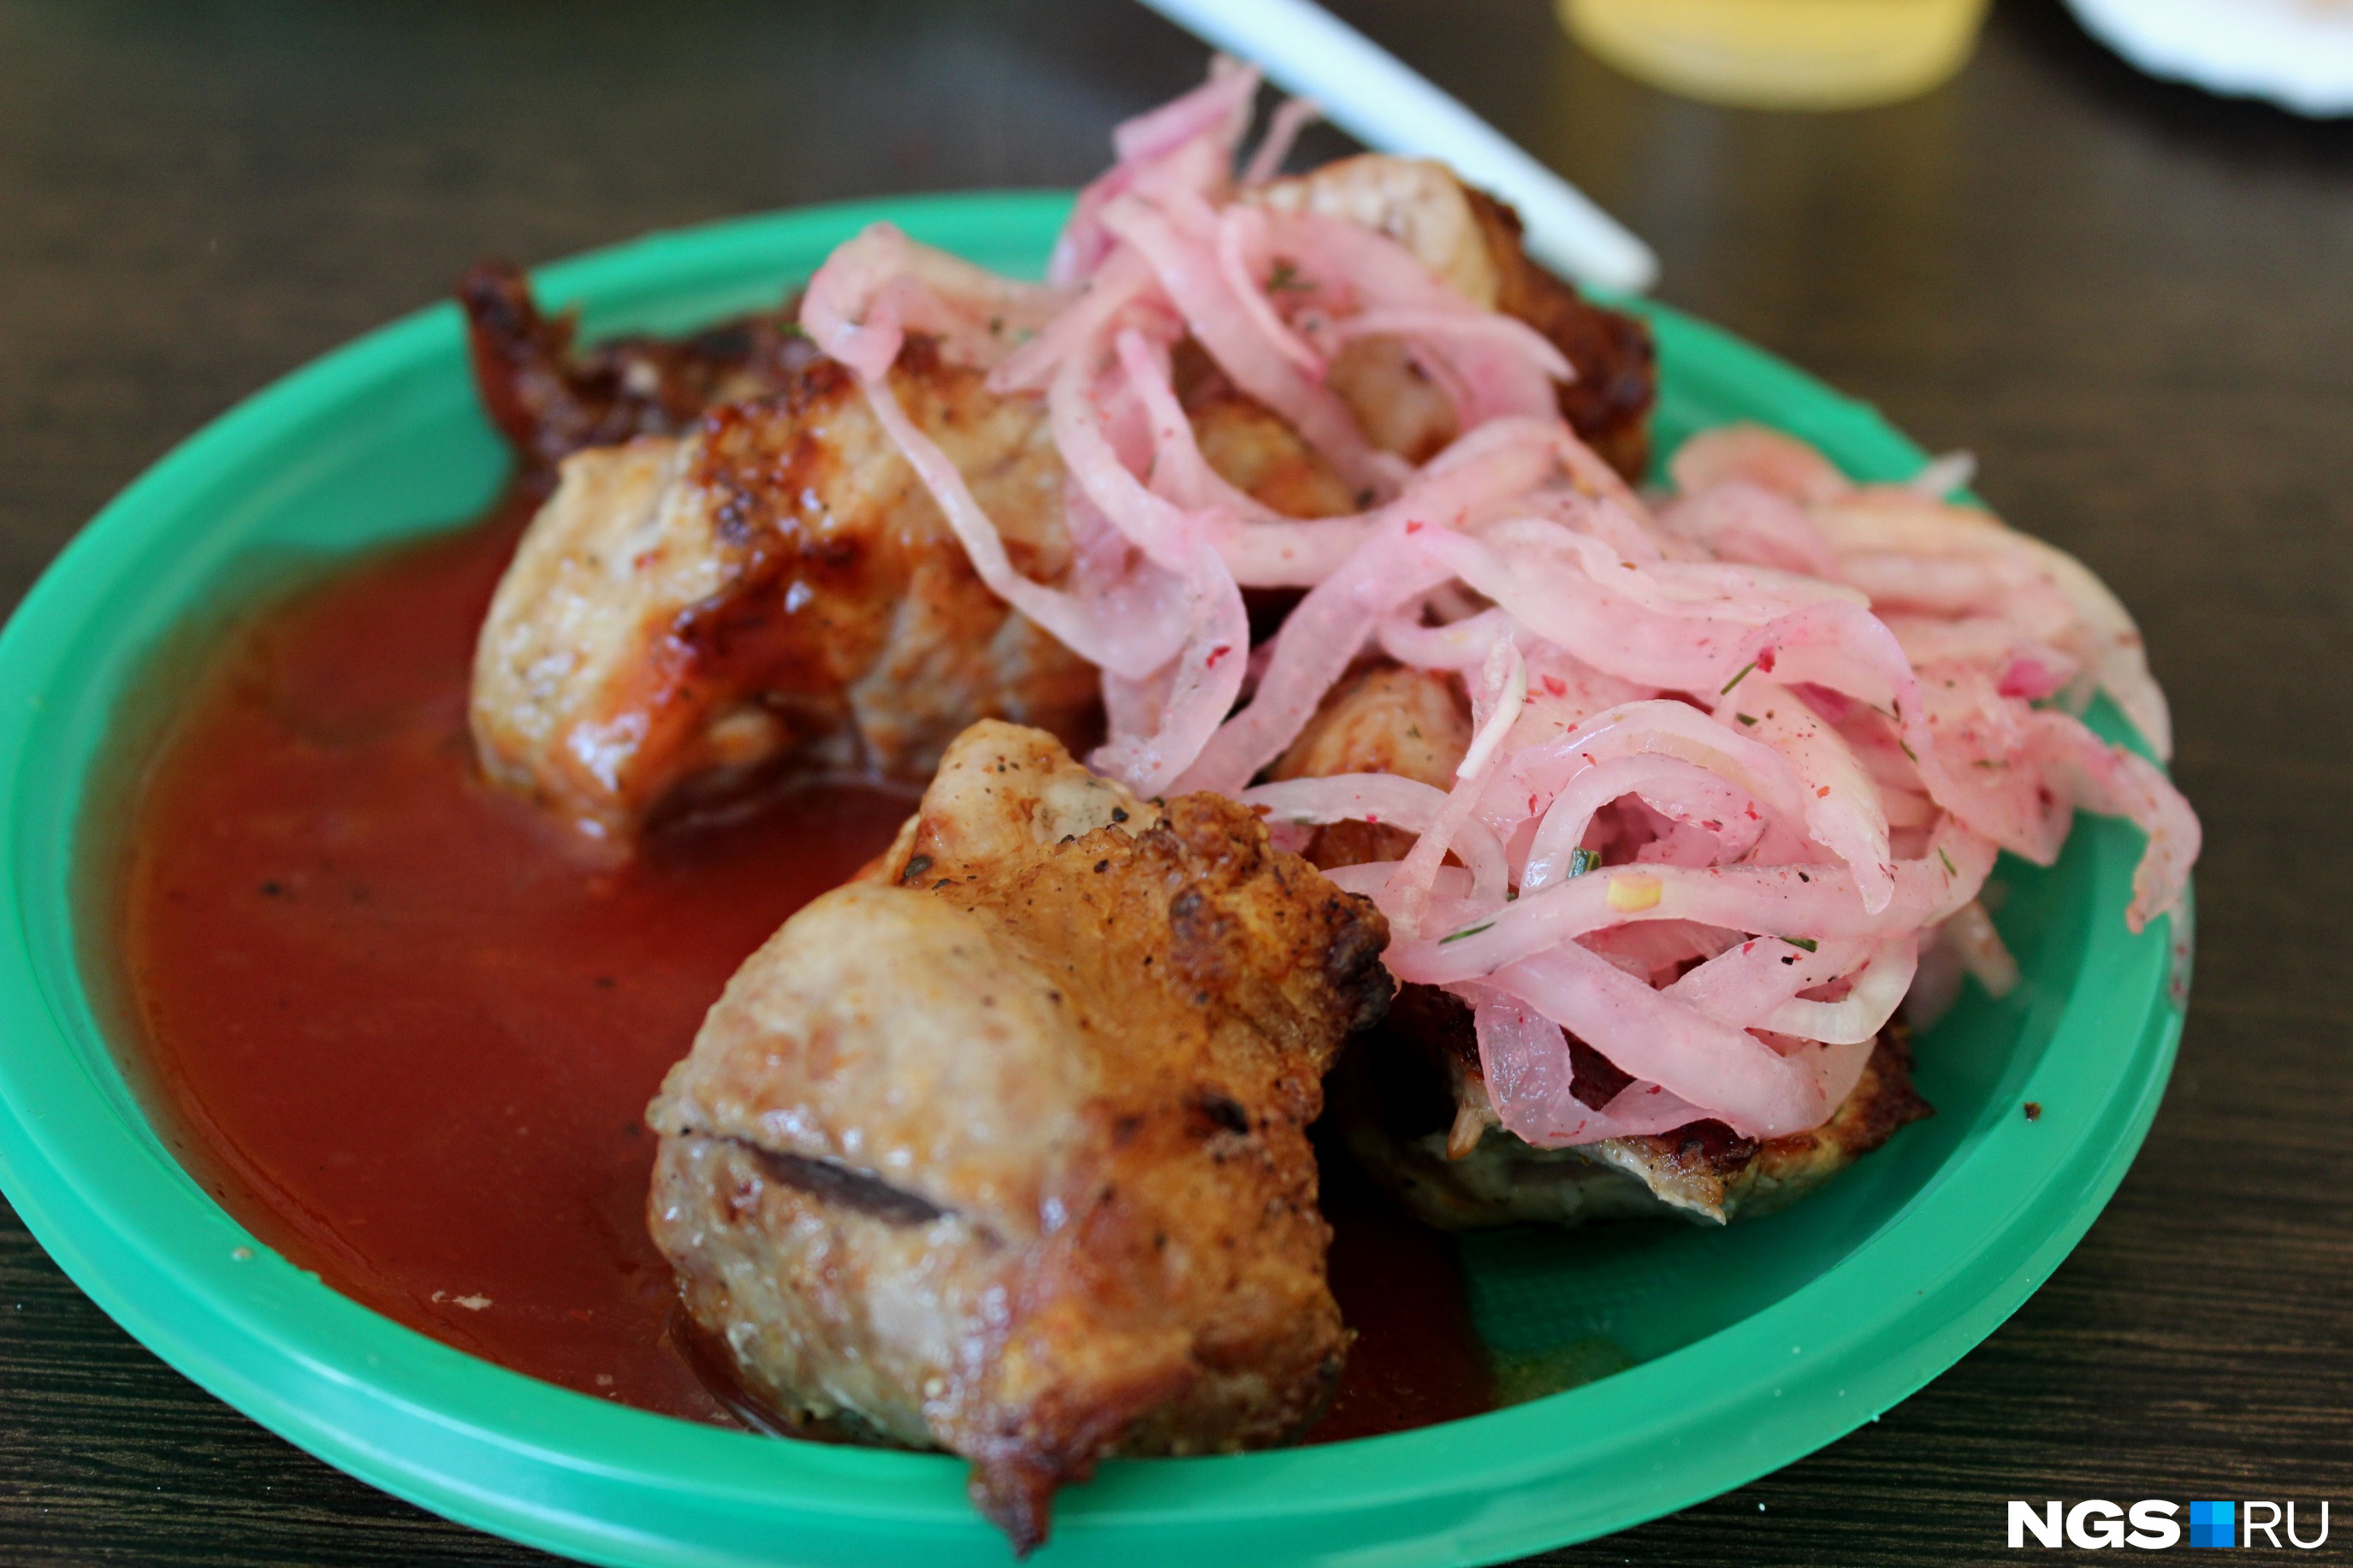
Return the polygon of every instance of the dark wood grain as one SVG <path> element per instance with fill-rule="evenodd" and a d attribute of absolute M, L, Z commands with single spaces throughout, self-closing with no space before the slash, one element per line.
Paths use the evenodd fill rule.
<path fill-rule="evenodd" d="M 1657 96 L 1581 57 L 1535 0 L 1364 0 L 1343 8 L 1638 226 L 1665 255 L 1665 295 L 1873 400 L 1928 445 L 1977 449 L 1995 504 L 2089 560 L 2140 615 L 2179 717 L 2179 777 L 2207 822 L 2200 980 L 2177 1078 L 2142 1158 L 2091 1237 L 2012 1321 L 1930 1388 L 1826 1451 L 1709 1505 L 1544 1562 L 1891 1564 L 1996 1558 L 2009 1497 L 2335 1497 L 2343 1534 L 2353 1486 L 2353 1008 L 2335 984 L 2353 969 L 2336 896 L 2353 877 L 2353 132 L 2143 81 L 2082 37 L 2051 0 L 2004 0 L 1978 61 L 1956 85 L 1905 107 L 1825 118 L 1732 114 Z M 1098 164 L 1110 122 L 1190 81 L 1201 53 L 1157 21 L 1114 0 L 807 0 L 789 5 L 131 5 L 0 0 L 0 608 L 13 602 L 104 497 L 207 417 L 315 353 L 437 295 L 480 254 L 543 259 L 653 228 L 828 197 L 927 188 L 1073 183 Z M 113 1329 L 0 1210 L 0 1559 L 14 1563 L 505 1563 L 546 1559 L 422 1514 L 318 1464 L 197 1391 Z"/>

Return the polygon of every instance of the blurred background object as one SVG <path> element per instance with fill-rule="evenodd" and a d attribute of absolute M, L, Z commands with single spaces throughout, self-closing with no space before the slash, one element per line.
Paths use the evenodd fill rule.
<path fill-rule="evenodd" d="M 2298 113 L 2317 117 L 2353 116 L 2353 0 L 2067 0 L 2084 27 L 2148 74 L 2195 85 L 2226 96 L 2263 98 Z"/>
<path fill-rule="evenodd" d="M 1974 47 L 1988 0 L 1557 0 L 1563 22 L 1588 50 L 1651 85 L 1710 102 L 1766 109 L 1836 110 L 1891 103 L 1926 92 L 1960 70 Z"/>

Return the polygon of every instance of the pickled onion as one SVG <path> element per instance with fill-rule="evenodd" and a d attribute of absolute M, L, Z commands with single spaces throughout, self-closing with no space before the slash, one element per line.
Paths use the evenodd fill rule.
<path fill-rule="evenodd" d="M 1677 492 L 1652 507 L 1577 437 L 1557 410 L 1570 363 L 1530 325 L 1465 299 L 1394 237 L 1331 216 L 1256 202 L 1312 110 L 1287 103 L 1237 176 L 1258 77 L 1223 61 L 1202 88 L 1117 130 L 1117 163 L 1081 195 L 1042 286 L 1000 279 L 878 226 L 843 246 L 810 282 L 801 321 L 817 345 L 848 367 L 990 589 L 1102 669 L 1110 736 L 1090 762 L 1145 794 L 1215 789 L 1263 809 L 1286 845 L 1318 823 L 1375 821 L 1414 837 L 1403 860 L 1329 872 L 1390 914 L 1395 975 L 1451 990 L 1473 1007 L 1487 1097 L 1508 1131 L 1550 1147 L 1662 1131 L 1712 1116 L 1757 1139 L 1818 1126 L 1853 1088 L 1877 1037 L 1906 994 L 1933 1012 L 1964 970 L 1998 990 L 2018 974 L 1978 897 L 1999 849 L 2048 863 L 2079 809 L 2126 818 L 2147 837 L 2126 919 L 2134 931 L 2178 906 L 2200 843 L 2197 818 L 2155 763 L 2100 740 L 2075 715 L 2104 690 L 2163 758 L 2170 721 L 2128 614 L 2081 562 L 1945 496 L 1970 477 L 1966 458 L 1939 459 L 1905 485 L 1858 485 L 1810 446 L 1751 425 L 1697 435 L 1669 465 Z M 1044 397 L 1077 563 L 1059 586 L 1020 576 L 965 479 L 898 404 L 890 376 L 908 334 L 927 334 L 1000 395 Z M 1448 789 L 1382 774 L 1252 783 L 1301 734 L 1352 666 L 1373 651 L 1469 688 L 1475 739 Z M 1213 467 L 1179 398 L 1173 365 L 1184 342 L 1282 422 L 1361 499 L 1342 517 L 1283 517 Z M 1327 378 L 1341 352 L 1362 339 L 1394 339 L 1451 401 L 1460 434 L 1419 466 L 1377 446 Z M 1271 638 L 1251 647 L 1244 587 L 1306 589 Z M 1571 1036 L 1635 1079 L 1596 1110 L 1572 1066 Z"/>

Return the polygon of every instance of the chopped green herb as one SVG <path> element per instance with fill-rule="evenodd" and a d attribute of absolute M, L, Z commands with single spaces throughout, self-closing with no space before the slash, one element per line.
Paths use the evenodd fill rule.
<path fill-rule="evenodd" d="M 1916 765 L 1919 760 L 1916 754 L 1906 742 L 1899 739 L 1898 743 L 1905 755 Z"/>
<path fill-rule="evenodd" d="M 1301 278 L 1294 264 L 1287 259 L 1278 258 L 1265 287 L 1268 292 L 1303 291 L 1314 288 L 1311 283 Z"/>
<path fill-rule="evenodd" d="M 1819 943 L 1817 940 L 1807 938 L 1793 938 L 1785 936 L 1778 939 L 1788 943 L 1810 952 L 1819 952 Z"/>
<path fill-rule="evenodd" d="M 1597 867 L 1600 860 L 1599 852 L 1580 847 L 1572 850 L 1568 862 L 1566 876 L 1572 879 L 1582 875 Z"/>
<path fill-rule="evenodd" d="M 1745 714 L 1736 714 L 1736 718 L 1745 726 L 1753 726 L 1758 722 L 1757 717 Z"/>
<path fill-rule="evenodd" d="M 1491 921 L 1480 925 L 1464 929 L 1447 935 L 1440 940 L 1440 945 L 1444 945 L 1472 937 L 1492 929 L 1496 922 Z"/>
<path fill-rule="evenodd" d="M 1957 876 L 1957 868 L 1943 847 L 1939 847 L 1937 850 L 1938 856 L 1949 875 Z"/>
<path fill-rule="evenodd" d="M 1757 660 L 1752 659 L 1748 664 L 1745 666 L 1720 689 L 1719 695 L 1728 695 L 1731 690 L 1737 686 L 1746 676 L 1757 668 Z"/>

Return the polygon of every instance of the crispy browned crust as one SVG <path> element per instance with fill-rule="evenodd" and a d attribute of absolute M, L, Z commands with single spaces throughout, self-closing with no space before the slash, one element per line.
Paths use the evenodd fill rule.
<path fill-rule="evenodd" d="M 835 526 L 840 520 L 810 498 L 829 498 L 846 486 L 846 463 L 905 464 L 893 449 L 846 448 L 831 433 L 844 423 L 869 424 L 864 396 L 846 367 L 819 357 L 791 373 L 781 391 L 765 399 L 717 406 L 698 421 L 699 443 L 685 479 L 712 496 L 714 542 L 733 558 L 727 589 L 679 612 L 670 630 L 681 664 L 655 702 L 678 703 L 754 689 L 773 701 L 830 700 L 868 670 L 886 642 L 892 616 L 919 575 L 942 579 L 934 591 L 954 599 L 960 631 L 984 644 L 1012 614 L 982 583 L 907 468 L 900 515 L 873 527 Z M 935 429 L 973 423 L 970 411 L 996 401 L 979 391 L 980 373 L 944 363 L 930 338 L 910 338 L 891 382 L 918 424 Z M 1057 582 L 1069 564 L 1069 545 L 1057 516 L 1047 528 L 1008 530 L 1003 543 L 1017 572 Z M 1092 701 L 1092 669 L 1067 656 L 1046 724 L 1067 738 Z M 934 745 L 891 771 L 919 776 L 937 757 Z"/>
<path fill-rule="evenodd" d="M 1279 1442 L 1304 1428 L 1329 1397 L 1348 1342 L 1324 1270 L 1328 1240 L 1306 1129 L 1323 1109 L 1322 1079 L 1346 1032 L 1379 1018 L 1389 995 L 1382 917 L 1294 857 L 1274 851 L 1252 813 L 1213 795 L 1148 804 L 1077 767 L 1049 735 L 986 722 L 955 742 L 921 810 L 882 859 L 796 917 L 738 974 L 649 1115 L 663 1140 L 649 1216 L 695 1320 L 736 1357 L 745 1386 L 787 1414 L 854 1419 L 899 1441 L 944 1447 L 973 1459 L 973 1499 L 1025 1551 L 1045 1539 L 1051 1496 L 1109 1454 L 1210 1453 Z"/>
<path fill-rule="evenodd" d="M 470 268 L 458 287 L 476 383 L 485 408 L 522 460 L 527 475 L 548 481 L 562 458 L 586 447 L 616 445 L 639 436 L 680 434 L 712 405 L 781 391 L 817 353 L 796 323 L 793 306 L 732 319 L 676 339 L 632 333 L 576 349 L 576 313 L 546 316 L 540 310 L 524 273 L 509 262 L 486 260 Z"/>
<path fill-rule="evenodd" d="M 649 819 L 748 788 L 780 768 L 862 773 L 915 782 L 929 775 L 947 741 L 980 716 L 1018 719 L 1079 742 L 1092 729 L 1099 696 L 1095 670 L 1016 613 L 987 586 L 847 369 L 817 357 L 794 368 L 776 393 L 702 414 L 682 438 L 652 437 L 574 455 L 495 595 L 478 649 L 470 719 L 490 776 L 609 841 L 628 843 Z M 1071 558 L 1060 508 L 1061 468 L 1039 403 L 986 393 L 980 372 L 943 363 L 930 339 L 914 338 L 893 368 L 891 386 L 910 417 L 934 436 L 999 521 L 1008 560 L 1037 581 L 1058 582 Z"/>
<path fill-rule="evenodd" d="M 1557 347 L 1577 374 L 1558 391 L 1562 414 L 1577 434 L 1629 481 L 1640 481 L 1647 468 L 1650 447 L 1649 417 L 1656 398 L 1656 354 L 1649 327 L 1633 315 L 1597 305 L 1526 257 L 1519 217 L 1511 207 L 1481 191 L 1464 187 L 1484 234 L 1498 279 L 1497 308 L 1535 328 Z"/>

